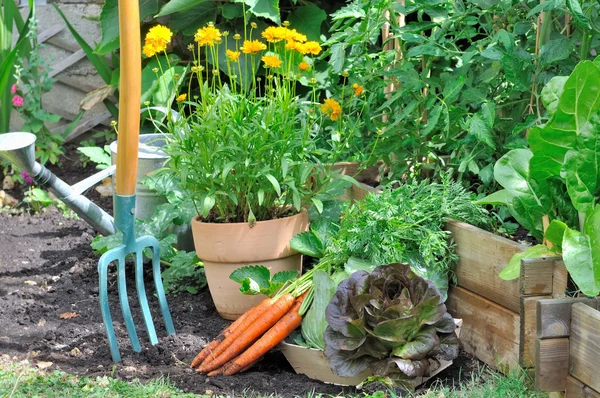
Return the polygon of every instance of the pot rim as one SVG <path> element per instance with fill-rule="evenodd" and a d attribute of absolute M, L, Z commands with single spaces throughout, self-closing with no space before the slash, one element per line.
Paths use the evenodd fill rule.
<path fill-rule="evenodd" d="M 274 223 L 280 221 L 287 220 L 291 219 L 295 217 L 301 217 L 308 214 L 307 209 L 303 207 L 300 212 L 286 217 L 268 220 L 258 221 L 254 224 L 253 228 L 259 225 L 265 225 L 269 223 Z M 213 226 L 234 226 L 238 225 L 239 226 L 248 225 L 248 222 L 225 223 L 207 222 L 200 220 L 201 216 L 199 215 L 194 215 L 191 221 L 196 223 Z"/>

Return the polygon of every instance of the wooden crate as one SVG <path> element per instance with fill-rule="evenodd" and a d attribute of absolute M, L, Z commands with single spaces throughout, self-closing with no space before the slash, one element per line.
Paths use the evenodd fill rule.
<path fill-rule="evenodd" d="M 522 368 L 534 368 L 536 361 L 535 350 L 536 338 L 535 334 L 537 301 L 562 296 L 566 288 L 567 278 L 566 270 L 559 258 L 523 259 L 521 263 L 521 277 L 508 282 L 497 276 L 514 255 L 525 250 L 526 246 L 462 222 L 450 221 L 446 227 L 452 233 L 459 259 L 456 270 L 457 286 L 451 288 L 447 304 L 449 312 L 455 317 L 464 319 L 461 339 L 464 349 L 492 367 L 505 372 Z"/>

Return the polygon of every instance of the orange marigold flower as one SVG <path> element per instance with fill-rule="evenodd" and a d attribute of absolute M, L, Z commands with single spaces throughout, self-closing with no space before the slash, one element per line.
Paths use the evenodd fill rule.
<path fill-rule="evenodd" d="M 364 87 L 361 85 L 356 84 L 358 83 L 354 83 L 352 86 L 355 92 L 355 95 L 358 96 L 362 94 L 364 90 Z"/>
<path fill-rule="evenodd" d="M 327 98 L 329 99 L 325 99 L 324 104 L 321 105 L 321 110 L 324 114 L 329 116 L 332 121 L 334 121 L 338 120 L 341 115 L 341 107 L 339 103 L 333 99 L 331 98 Z"/>
<path fill-rule="evenodd" d="M 294 29 L 292 29 L 291 32 L 291 36 L 292 40 L 297 41 L 303 43 L 307 41 L 307 36 L 298 32 Z"/>
<path fill-rule="evenodd" d="M 143 47 L 142 53 L 147 57 L 149 58 L 154 56 L 156 53 L 157 52 L 154 45 L 149 43 L 146 43 Z"/>
<path fill-rule="evenodd" d="M 265 65 L 265 67 L 275 68 L 279 68 L 281 66 L 282 62 L 277 56 L 271 55 L 266 55 L 268 56 L 264 56 L 261 58 Z"/>
<path fill-rule="evenodd" d="M 310 65 L 307 62 L 303 61 L 298 65 L 298 66 L 301 71 L 306 71 L 310 69 Z"/>
<path fill-rule="evenodd" d="M 178 101 L 176 102 L 182 102 L 186 100 L 187 98 L 187 94 L 184 93 L 184 94 L 179 95 L 176 100 Z"/>
<path fill-rule="evenodd" d="M 211 25 L 206 26 L 206 27 L 198 29 L 194 36 L 194 40 L 200 45 L 214 46 L 215 43 L 220 43 L 222 39 L 221 38 L 221 34 L 220 30 Z"/>
<path fill-rule="evenodd" d="M 231 50 L 227 49 L 229 50 L 226 50 L 226 55 L 228 59 L 232 62 L 237 62 L 240 56 L 240 52 Z"/>
<path fill-rule="evenodd" d="M 292 50 L 290 51 L 297 50 L 298 50 L 298 45 L 301 45 L 301 43 L 291 40 L 292 41 L 287 41 L 285 47 L 288 50 Z"/>
<path fill-rule="evenodd" d="M 266 49 L 267 48 L 265 44 L 257 40 L 249 41 L 250 40 L 245 40 L 242 47 L 240 47 L 240 49 L 243 53 L 248 54 L 255 54 Z"/>

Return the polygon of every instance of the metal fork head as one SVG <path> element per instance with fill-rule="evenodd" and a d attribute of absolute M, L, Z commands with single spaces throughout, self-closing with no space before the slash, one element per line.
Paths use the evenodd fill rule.
<path fill-rule="evenodd" d="M 133 209 L 125 210 L 131 203 L 135 203 L 135 197 L 115 195 L 115 218 L 117 226 L 123 233 L 123 244 L 104 253 L 101 257 L 98 264 L 99 280 L 99 296 L 102 315 L 106 330 L 112 357 L 115 362 L 120 361 L 120 354 L 110 312 L 108 297 L 108 267 L 112 262 L 117 262 L 117 281 L 120 304 L 128 333 L 134 351 L 140 352 L 141 348 L 131 313 L 127 292 L 126 281 L 126 258 L 131 255 L 135 264 L 135 281 L 139 302 L 148 336 L 152 345 L 158 344 L 158 340 L 149 307 L 143 277 L 144 266 L 143 257 L 143 251 L 148 248 L 152 249 L 152 267 L 154 283 L 161 311 L 168 335 L 173 334 L 175 331 L 165 295 L 160 270 L 160 251 L 159 244 L 156 238 L 152 236 L 145 236 L 135 239 Z"/>

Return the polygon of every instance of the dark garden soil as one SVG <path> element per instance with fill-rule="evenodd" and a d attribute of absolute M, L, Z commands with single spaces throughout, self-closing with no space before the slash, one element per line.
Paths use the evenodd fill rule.
<path fill-rule="evenodd" d="M 143 349 L 141 353 L 132 352 L 119 305 L 114 269 L 109 275 L 109 293 L 111 310 L 123 361 L 116 364 L 112 363 L 98 302 L 97 255 L 93 254 L 90 243 L 96 233 L 82 221 L 65 218 L 53 207 L 38 215 L 0 213 L 0 353 L 9 355 L 15 361 L 27 358 L 31 363 L 52 362 L 50 370 L 59 369 L 72 374 L 91 376 L 112 375 L 116 378 L 145 380 L 167 375 L 175 385 L 183 390 L 200 393 L 210 390 L 217 394 L 241 395 L 245 389 L 264 394 L 276 393 L 282 396 L 305 396 L 312 391 L 345 396 L 355 393 L 354 389 L 324 384 L 296 374 L 279 351 L 272 351 L 250 371 L 231 377 L 209 377 L 195 373 L 187 366 L 197 352 L 226 326 L 227 322 L 218 316 L 207 288 L 197 295 L 185 293 L 168 295 L 168 300 L 177 334 L 167 337 L 155 297 L 149 294 L 154 320 L 160 340 L 157 346 L 150 345 L 141 320 L 138 301 L 135 293 L 133 272 L 127 274 L 130 303 Z M 441 373 L 436 379 L 447 385 L 452 386 L 470 378 L 471 374 L 479 369 L 480 362 L 462 353 L 453 366 Z M 90 167 L 84 173 L 75 160 L 64 159 L 60 174 L 70 184 L 94 172 Z M 146 276 L 146 287 L 150 293 L 153 285 L 149 272 Z M 100 201 L 104 208 L 110 208 L 110 198 Z M 60 319 L 66 313 L 74 313 L 69 319 Z M 91 198 L 96 200 L 100 197 L 92 194 Z"/>

